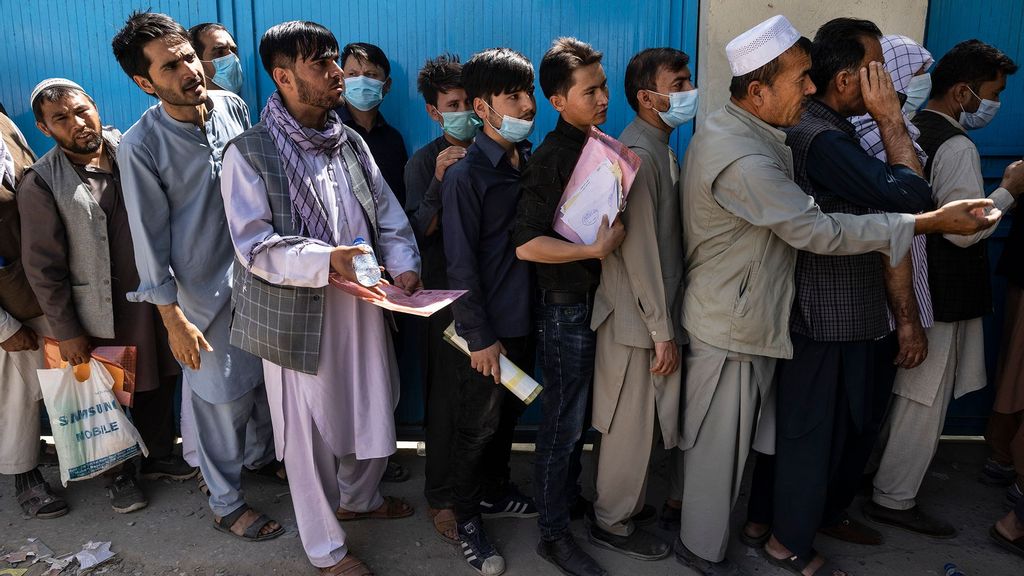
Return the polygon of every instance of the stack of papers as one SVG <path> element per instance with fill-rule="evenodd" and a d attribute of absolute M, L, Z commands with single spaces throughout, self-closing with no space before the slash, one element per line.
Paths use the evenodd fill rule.
<path fill-rule="evenodd" d="M 622 168 L 606 158 L 591 172 L 580 186 L 572 192 L 560 209 L 562 221 L 578 234 L 584 244 L 592 244 L 595 240 L 603 217 L 607 217 L 610 226 L 620 211 L 623 203 Z"/>

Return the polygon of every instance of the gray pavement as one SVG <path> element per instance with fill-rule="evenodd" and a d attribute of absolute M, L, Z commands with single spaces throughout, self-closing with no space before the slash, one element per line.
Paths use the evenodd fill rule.
<path fill-rule="evenodd" d="M 0 552 L 16 551 L 28 537 L 38 538 L 59 554 L 75 551 L 88 541 L 111 541 L 118 558 L 90 571 L 111 576 L 244 576 L 269 574 L 312 575 L 317 572 L 307 563 L 297 533 L 287 488 L 262 479 L 245 478 L 248 500 L 254 507 L 273 516 L 287 528 L 285 536 L 263 543 L 247 543 L 213 530 L 211 515 L 193 480 L 185 483 L 155 482 L 146 485 L 150 500 L 149 508 L 127 515 L 112 513 L 100 480 L 72 483 L 64 492 L 73 510 L 65 517 L 53 520 L 25 519 L 16 505 L 11 478 L 0 479 Z M 988 541 L 987 528 L 1005 512 L 1003 490 L 982 485 L 975 480 L 987 450 L 978 442 L 943 442 L 919 498 L 927 509 L 953 522 L 961 532 L 957 538 L 945 541 L 933 540 L 881 526 L 886 542 L 880 547 L 855 546 L 819 536 L 817 548 L 856 576 L 942 575 L 945 562 L 955 562 L 967 576 L 1024 576 L 1024 560 L 1004 552 Z M 413 471 L 412 481 L 385 485 L 385 493 L 405 497 L 417 508 L 414 517 L 395 521 L 365 521 L 346 524 L 350 549 L 374 568 L 379 576 L 472 575 L 476 573 L 463 563 L 457 549 L 435 537 L 421 493 L 423 461 L 414 451 L 401 451 L 395 458 Z M 557 576 L 558 572 L 535 554 L 538 531 L 533 520 L 503 519 L 486 523 L 491 537 L 506 558 L 509 576 Z M 581 521 L 572 525 L 576 538 L 614 575 L 661 576 L 694 574 L 671 558 L 656 562 L 639 562 L 590 545 Z M 728 553 L 752 576 L 780 576 L 788 573 L 766 564 L 756 552 L 735 541 Z M 648 502 L 659 507 L 667 489 L 667 469 L 664 461 L 654 463 Z M 531 452 L 518 452 L 514 455 L 513 476 L 524 492 L 530 494 Z M 57 468 L 51 466 L 43 469 L 51 484 L 59 486 Z M 744 493 L 733 517 L 738 528 L 745 508 Z M 39 576 L 46 567 L 33 565 L 24 576 Z M 0 576 L 17 576 L 21 573 L 4 571 L 12 566 L 0 562 Z M 850 512 L 861 519 L 859 499 Z M 668 541 L 676 536 L 653 528 Z"/>

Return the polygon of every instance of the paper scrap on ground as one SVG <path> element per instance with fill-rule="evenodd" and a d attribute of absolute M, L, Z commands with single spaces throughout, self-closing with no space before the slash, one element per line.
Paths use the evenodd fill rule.
<path fill-rule="evenodd" d="M 27 543 L 16 551 L 7 554 L 0 558 L 5 562 L 16 564 L 31 559 L 33 564 L 43 558 L 49 557 L 53 556 L 53 551 L 49 548 L 37 538 L 28 538 Z"/>
<path fill-rule="evenodd" d="M 528 405 L 539 395 L 543 388 L 530 376 L 504 356 L 500 355 L 499 359 L 500 377 L 502 384 L 522 401 Z M 470 353 L 467 342 L 456 333 L 453 322 L 444 330 L 444 339 L 469 357 Z"/>
<path fill-rule="evenodd" d="M 402 289 L 390 284 L 379 284 L 386 295 L 386 299 L 377 301 L 365 300 L 372 304 L 391 311 L 423 317 L 428 317 L 449 305 L 468 291 L 462 290 L 421 290 L 407 296 Z M 361 286 L 343 279 L 333 273 L 330 277 L 330 283 L 335 287 L 357 296 L 361 296 Z"/>
<path fill-rule="evenodd" d="M 0 569 L 0 576 L 24 576 L 28 571 L 28 569 L 20 568 L 8 568 L 6 569 Z"/>
<path fill-rule="evenodd" d="M 74 555 L 78 562 L 81 570 L 93 567 L 115 556 L 110 550 L 111 542 L 94 542 L 90 541 L 83 545 L 82 550 Z"/>

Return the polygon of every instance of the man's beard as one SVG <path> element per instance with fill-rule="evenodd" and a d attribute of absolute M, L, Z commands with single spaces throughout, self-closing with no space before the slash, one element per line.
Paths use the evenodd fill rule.
<path fill-rule="evenodd" d="M 67 142 L 59 142 L 60 148 L 76 154 L 91 154 L 99 150 L 103 143 L 102 136 L 98 133 L 94 133 L 93 137 L 83 144 L 76 138 L 72 138 Z"/>
<path fill-rule="evenodd" d="M 157 87 L 154 83 L 154 90 L 158 98 L 163 102 L 169 105 L 176 106 L 196 106 L 206 101 L 208 97 L 205 89 L 199 96 L 194 95 L 190 92 L 195 86 L 188 87 L 189 93 L 186 93 L 186 88 L 179 86 L 172 89 L 161 87 Z M 202 78 L 198 83 L 205 86 Z"/>
<path fill-rule="evenodd" d="M 295 78 L 299 101 L 303 104 L 328 110 L 332 109 L 340 105 L 341 101 L 341 95 L 334 93 L 333 88 L 319 92 L 315 92 L 309 83 L 296 76 Z"/>

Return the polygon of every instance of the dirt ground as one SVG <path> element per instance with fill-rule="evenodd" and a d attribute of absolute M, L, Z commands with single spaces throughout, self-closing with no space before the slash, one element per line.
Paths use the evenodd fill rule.
<path fill-rule="evenodd" d="M 27 538 L 38 538 L 58 555 L 77 551 L 88 541 L 109 541 L 117 557 L 88 571 L 109 576 L 204 576 L 313 575 L 317 573 L 307 562 L 297 533 L 288 488 L 263 479 L 244 478 L 248 502 L 286 526 L 286 535 L 264 543 L 247 543 L 213 530 L 212 517 L 193 480 L 183 483 L 157 482 L 144 485 L 150 500 L 149 508 L 126 515 L 113 513 L 100 480 L 73 483 L 63 492 L 73 510 L 65 517 L 53 520 L 26 519 L 15 502 L 11 478 L 0 479 L 0 555 L 20 549 Z M 946 562 L 955 562 L 966 576 L 1024 576 L 1024 560 L 1004 552 L 989 541 L 986 530 L 1005 511 L 1003 490 L 982 485 L 975 479 L 986 452 L 978 442 L 944 442 L 919 497 L 923 506 L 953 522 L 961 532 L 957 538 L 941 542 L 881 526 L 886 542 L 878 547 L 855 546 L 820 536 L 816 547 L 855 576 L 943 575 Z M 476 573 L 463 562 L 457 549 L 435 537 L 422 496 L 423 459 L 413 450 L 402 450 L 395 458 L 414 473 L 410 482 L 384 485 L 384 493 L 405 497 L 417 508 L 414 517 L 395 521 L 365 521 L 346 524 L 350 549 L 383 576 L 460 575 L 471 576 Z M 488 532 L 507 560 L 507 575 L 556 576 L 558 572 L 535 554 L 538 531 L 534 520 L 505 519 L 487 522 Z M 693 575 L 671 557 L 657 562 L 641 562 L 589 545 L 583 524 L 577 521 L 572 528 L 577 539 L 613 574 L 644 576 Z M 768 565 L 755 551 L 735 541 L 728 552 L 752 576 L 780 576 L 788 573 Z M 667 469 L 664 461 L 655 461 L 648 502 L 659 507 L 667 490 Z M 513 477 L 525 493 L 530 493 L 531 452 L 516 452 L 513 464 Z M 0 564 L 0 576 L 20 576 L 13 568 L 29 569 L 23 576 L 40 576 L 48 566 Z M 734 513 L 734 526 L 739 526 L 745 510 L 745 492 Z M 57 467 L 49 466 L 43 470 L 52 485 L 59 486 Z M 861 498 L 850 511 L 860 519 Z M 677 536 L 651 527 L 668 541 Z M 74 566 L 62 574 L 76 574 Z"/>

